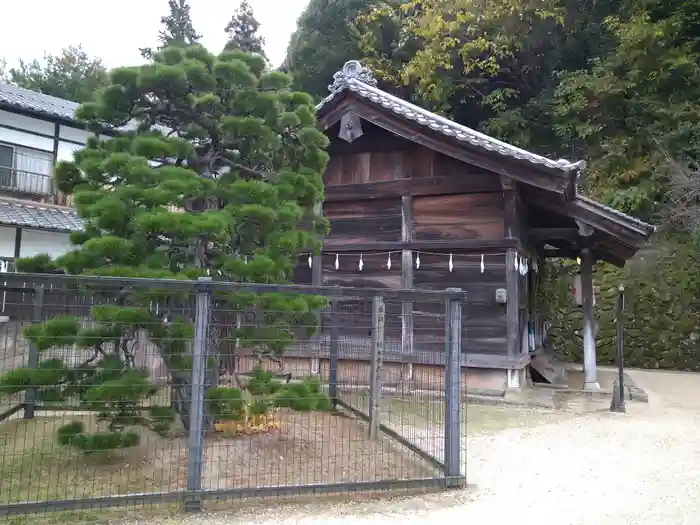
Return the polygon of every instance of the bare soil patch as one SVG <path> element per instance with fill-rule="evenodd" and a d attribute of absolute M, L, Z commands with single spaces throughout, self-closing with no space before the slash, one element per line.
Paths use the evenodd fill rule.
<path fill-rule="evenodd" d="M 367 428 L 364 423 L 343 414 L 323 412 L 303 413 L 284 411 L 279 413 L 281 428 L 264 434 L 232 438 L 213 436 L 205 439 L 204 489 L 229 489 L 324 483 L 359 482 L 430 477 L 437 474 L 435 470 L 414 454 L 386 436 L 371 442 L 367 437 Z M 134 493 L 184 490 L 186 486 L 187 462 L 187 439 L 183 437 L 164 439 L 149 433 L 143 433 L 141 444 L 137 447 L 116 453 L 81 456 L 57 444 L 55 434 L 58 427 L 71 420 L 80 419 L 89 427 L 97 424 L 92 416 L 42 416 L 31 420 L 13 419 L 0 423 L 0 503 L 93 497 Z"/>

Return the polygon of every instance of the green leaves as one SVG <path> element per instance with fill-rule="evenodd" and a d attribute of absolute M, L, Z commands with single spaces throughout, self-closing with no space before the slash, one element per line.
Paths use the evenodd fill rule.
<path fill-rule="evenodd" d="M 17 262 L 21 268 L 45 271 L 60 268 L 72 274 L 169 279 L 193 279 L 206 275 L 235 282 L 288 283 L 301 251 L 318 248 L 318 221 L 311 210 L 323 195 L 322 173 L 328 160 L 326 136 L 316 129 L 313 103 L 309 95 L 290 91 L 291 78 L 279 72 L 268 72 L 263 57 L 230 50 L 216 57 L 200 46 L 183 46 L 188 29 L 174 24 L 164 39 L 177 45 L 159 50 L 147 65 L 117 69 L 110 74 L 110 83 L 77 111 L 91 128 L 110 126 L 129 129 L 112 138 L 92 137 L 85 148 L 74 154 L 73 162 L 61 162 L 56 169 L 56 186 L 73 197 L 86 228 L 70 237 L 76 248 L 56 260 L 41 256 Z M 65 426 L 58 435 L 61 442 L 84 451 L 132 446 L 138 441 L 137 426 L 166 434 L 172 420 L 172 412 L 165 409 L 148 410 L 142 406 L 157 390 L 147 372 L 136 365 L 141 342 L 148 343 L 168 369 L 181 419 L 189 418 L 186 402 L 192 364 L 193 312 L 191 294 L 152 287 L 104 284 L 78 287 L 92 303 L 89 319 L 60 317 L 26 328 L 26 335 L 41 351 L 76 352 L 85 359 L 74 367 L 43 359 L 37 371 L 20 370 L 0 379 L 3 391 L 13 392 L 38 384 L 45 399 L 56 403 L 73 401 L 99 414 L 98 427 Z M 281 355 L 296 337 L 295 323 L 315 327 L 316 297 L 235 294 L 217 294 L 213 323 L 225 326 L 233 321 L 223 314 L 234 306 L 248 317 L 244 327 L 230 329 L 242 344 L 249 344 L 261 355 Z M 207 410 L 233 417 L 240 409 L 235 392 L 214 390 L 208 392 Z M 209 352 L 216 353 L 223 341 L 215 340 Z M 212 356 L 210 368 L 218 366 L 219 358 Z"/>
<path fill-rule="evenodd" d="M 61 347 L 70 345 L 74 343 L 80 329 L 80 325 L 78 319 L 72 316 L 60 316 L 43 323 L 29 325 L 24 328 L 23 333 L 26 338 L 34 343 L 40 352 L 55 346 Z"/>

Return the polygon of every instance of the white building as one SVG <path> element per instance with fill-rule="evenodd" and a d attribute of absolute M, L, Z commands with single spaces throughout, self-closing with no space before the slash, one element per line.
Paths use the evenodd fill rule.
<path fill-rule="evenodd" d="M 52 179 L 53 167 L 57 161 L 72 159 L 73 152 L 84 146 L 90 133 L 75 118 L 75 111 L 79 104 L 4 84 L 0 84 L 0 261 L 10 261 L 16 258 L 45 253 L 55 257 L 71 249 L 69 238 L 70 232 L 82 229 L 82 222 L 73 209 L 67 205 L 67 199 L 53 188 Z"/>

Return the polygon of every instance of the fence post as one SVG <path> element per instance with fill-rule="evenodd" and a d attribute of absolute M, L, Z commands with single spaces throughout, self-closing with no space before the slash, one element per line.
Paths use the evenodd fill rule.
<path fill-rule="evenodd" d="M 624 306 L 624 285 L 619 285 L 615 312 L 616 331 L 617 353 L 618 378 L 613 391 L 613 397 L 610 409 L 613 412 L 626 413 L 625 399 L 624 378 L 624 320 L 623 316 Z"/>
<path fill-rule="evenodd" d="M 211 289 L 210 285 L 213 280 L 209 277 L 200 277 L 196 286 L 196 301 L 194 338 L 192 355 L 191 386 L 191 398 L 188 449 L 187 493 L 184 504 L 186 512 L 197 512 L 202 510 L 202 475 L 204 459 L 204 406 L 205 372 L 207 364 L 207 346 L 209 326 L 209 314 L 211 298 Z"/>
<path fill-rule="evenodd" d="M 44 296 L 44 285 L 39 285 L 34 288 L 34 297 L 32 319 L 32 323 L 39 323 L 43 321 Z M 36 386 L 32 386 L 25 393 L 24 408 L 23 419 L 34 419 L 38 397 L 38 391 Z M 29 342 L 27 367 L 31 369 L 37 369 L 39 362 L 39 353 L 35 343 Z"/>
<path fill-rule="evenodd" d="M 329 335 L 330 339 L 329 344 L 329 395 L 331 399 L 333 408 L 337 410 L 338 396 L 338 360 L 340 341 L 340 332 L 339 321 L 338 302 L 337 298 L 330 301 L 329 315 L 328 319 L 330 327 Z"/>
<path fill-rule="evenodd" d="M 385 302 L 382 296 L 373 296 L 372 319 L 372 349 L 370 369 L 369 430 L 370 439 L 377 439 L 379 435 L 380 423 L 381 372 L 384 347 Z"/>
<path fill-rule="evenodd" d="M 461 299 L 448 298 L 446 304 L 445 331 L 445 412 L 444 459 L 446 483 L 446 487 L 451 488 L 460 487 L 464 485 L 461 466 L 461 358 L 462 310 Z M 447 288 L 446 292 L 461 292 L 461 288 Z"/>

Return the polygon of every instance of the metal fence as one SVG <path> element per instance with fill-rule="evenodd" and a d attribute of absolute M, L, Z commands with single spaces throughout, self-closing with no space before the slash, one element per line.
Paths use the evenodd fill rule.
<path fill-rule="evenodd" d="M 465 483 L 463 468 L 465 415 L 460 409 L 462 291 L 428 292 L 299 286 L 247 285 L 216 282 L 8 274 L 2 291 L 6 316 L 0 329 L 0 516 L 52 511 L 171 503 L 196 512 L 208 502 L 234 498 L 287 497 L 308 494 L 460 487 Z M 444 327 L 444 364 L 427 366 L 384 359 L 385 325 L 402 311 L 401 303 L 419 301 L 444 305 L 444 314 L 435 317 Z M 309 312 L 305 299 L 327 298 L 327 307 Z M 360 302 L 366 306 L 349 312 L 346 305 Z"/>

